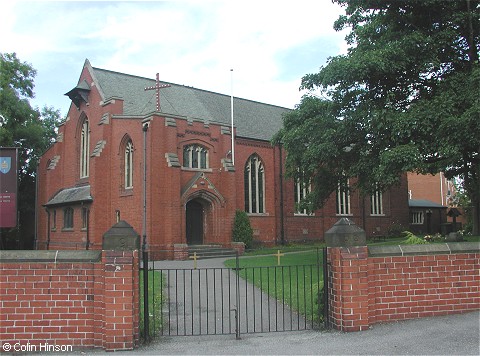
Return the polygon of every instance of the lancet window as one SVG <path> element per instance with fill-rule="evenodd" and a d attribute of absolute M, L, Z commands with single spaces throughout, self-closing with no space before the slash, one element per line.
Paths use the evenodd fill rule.
<path fill-rule="evenodd" d="M 247 161 L 245 166 L 244 175 L 245 208 L 246 213 L 265 213 L 265 172 L 263 163 L 258 155 L 254 154 Z"/>

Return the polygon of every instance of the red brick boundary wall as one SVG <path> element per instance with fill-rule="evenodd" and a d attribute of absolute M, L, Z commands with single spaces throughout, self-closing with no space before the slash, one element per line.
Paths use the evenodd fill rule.
<path fill-rule="evenodd" d="M 425 245 L 328 247 L 328 260 L 330 264 L 329 277 L 329 318 L 331 326 L 342 331 L 356 331 L 365 330 L 375 323 L 466 312 L 480 309 L 480 243 L 453 243 Z"/>
<path fill-rule="evenodd" d="M 73 348 L 84 347 L 88 348 L 96 347 L 111 351 L 120 350 L 130 350 L 139 344 L 139 262 L 138 251 L 0 251 L 0 348 L 7 344 L 13 352 L 15 348 L 30 351 L 42 351 L 42 345 L 54 345 Z"/>

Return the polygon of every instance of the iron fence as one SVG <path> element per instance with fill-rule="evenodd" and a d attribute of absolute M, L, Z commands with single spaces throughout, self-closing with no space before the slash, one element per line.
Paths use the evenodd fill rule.
<path fill-rule="evenodd" d="M 147 262 L 148 256 L 144 256 L 144 273 L 149 277 L 142 279 L 148 283 L 143 296 L 142 316 L 143 334 L 145 338 L 162 335 L 175 336 L 233 334 L 239 339 L 241 334 L 315 329 L 323 325 L 325 300 L 323 285 L 326 253 L 323 252 L 324 263 L 290 266 L 240 267 L 238 255 L 234 267 L 177 268 L 174 262 L 164 261 Z"/>

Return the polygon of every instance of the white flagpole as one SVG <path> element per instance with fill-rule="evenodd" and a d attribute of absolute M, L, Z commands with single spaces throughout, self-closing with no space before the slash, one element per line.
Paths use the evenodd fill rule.
<path fill-rule="evenodd" d="M 231 144 L 232 160 L 232 164 L 235 165 L 235 153 L 234 134 L 234 117 L 233 98 L 233 69 L 229 70 L 231 71 Z"/>

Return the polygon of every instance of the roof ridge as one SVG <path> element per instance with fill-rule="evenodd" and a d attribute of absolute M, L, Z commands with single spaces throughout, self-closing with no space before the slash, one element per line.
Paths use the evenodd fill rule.
<path fill-rule="evenodd" d="M 230 98 L 230 95 L 217 92 L 211 90 L 203 89 L 191 86 L 161 80 L 160 83 L 170 84 L 178 87 L 182 87 L 194 90 L 213 94 Z M 147 80 L 155 83 L 155 79 L 145 77 L 137 75 L 130 74 L 117 71 L 110 70 L 92 66 L 92 69 L 96 71 L 101 71 L 110 73 L 134 78 Z M 242 98 L 243 97 L 234 96 L 234 100 L 238 100 L 250 102 L 268 106 L 275 107 L 288 110 L 292 110 L 292 109 L 278 105 L 261 102 L 257 100 Z"/>

